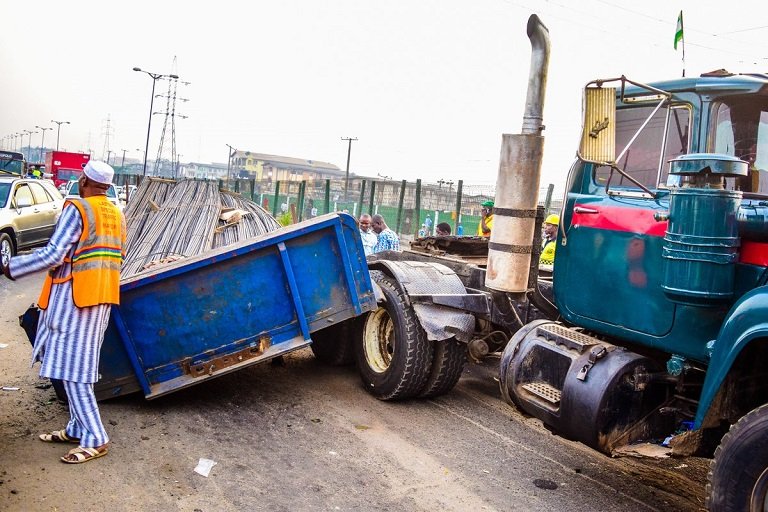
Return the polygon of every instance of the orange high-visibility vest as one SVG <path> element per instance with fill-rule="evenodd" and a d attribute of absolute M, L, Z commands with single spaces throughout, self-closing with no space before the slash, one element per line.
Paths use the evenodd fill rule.
<path fill-rule="evenodd" d="M 62 278 L 52 278 L 53 271 L 49 271 L 38 301 L 40 309 L 47 309 L 52 285 L 65 282 L 72 279 L 72 290 L 74 303 L 78 307 L 87 307 L 102 304 L 119 304 L 120 270 L 124 256 L 125 228 L 121 212 L 104 196 L 93 196 L 88 198 L 68 200 L 64 207 L 70 204 L 79 210 L 83 223 L 83 231 L 71 259 L 68 255 L 64 261 L 71 264 L 71 274 Z"/>

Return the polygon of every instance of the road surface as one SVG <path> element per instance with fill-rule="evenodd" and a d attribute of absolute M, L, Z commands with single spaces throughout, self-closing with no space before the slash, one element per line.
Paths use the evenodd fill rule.
<path fill-rule="evenodd" d="M 152 401 L 134 395 L 102 403 L 101 414 L 112 441 L 109 455 L 82 465 L 65 465 L 57 459 L 70 447 L 39 442 L 37 434 L 65 427 L 68 409 L 29 365 L 30 346 L 16 319 L 36 298 L 43 276 L 31 276 L 12 283 L 0 277 L 0 345 L 0 384 L 12 390 L 0 391 L 0 510 L 70 511 L 103 510 L 111 512 L 145 510 L 204 512 L 265 510 L 454 511 L 589 511 L 700 510 L 703 503 L 703 484 L 708 461 L 697 459 L 612 459 L 550 433 L 535 419 L 526 417 L 501 400 L 495 376 L 499 359 L 488 359 L 484 365 L 469 365 L 456 388 L 444 397 L 398 403 L 380 402 L 365 392 L 354 368 L 323 367 L 306 348 L 287 357 L 283 366 L 267 364 L 246 369 Z M 206 478 L 192 471 L 201 457 L 217 462 Z"/>

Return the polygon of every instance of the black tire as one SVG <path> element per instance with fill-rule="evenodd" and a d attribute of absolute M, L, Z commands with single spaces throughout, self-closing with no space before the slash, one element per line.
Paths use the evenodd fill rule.
<path fill-rule="evenodd" d="M 361 339 L 355 344 L 355 357 L 361 378 L 367 391 L 379 399 L 387 401 L 407 399 L 419 394 L 424 387 L 430 375 L 434 350 L 419 323 L 415 313 L 391 277 L 381 274 L 372 276 L 379 285 L 386 300 L 384 304 L 365 316 Z"/>
<path fill-rule="evenodd" d="M 354 364 L 354 340 L 361 336 L 360 332 L 362 328 L 361 321 L 357 318 L 353 318 L 312 333 L 311 337 L 313 341 L 311 348 L 316 358 L 323 363 L 333 366 L 344 366 Z"/>
<path fill-rule="evenodd" d="M 16 250 L 15 245 L 11 237 L 8 233 L 2 232 L 0 235 L 0 269 L 8 264 L 10 258 L 16 254 Z"/>
<path fill-rule="evenodd" d="M 445 340 L 432 342 L 434 348 L 433 361 L 429 377 L 424 387 L 419 396 L 425 398 L 440 396 L 450 391 L 460 379 L 466 361 L 467 347 L 453 338 Z"/>
<path fill-rule="evenodd" d="M 768 509 L 768 403 L 748 413 L 732 426 L 715 451 L 714 458 L 711 464 L 706 489 L 706 507 L 710 512 L 739 511 L 763 511 Z"/>

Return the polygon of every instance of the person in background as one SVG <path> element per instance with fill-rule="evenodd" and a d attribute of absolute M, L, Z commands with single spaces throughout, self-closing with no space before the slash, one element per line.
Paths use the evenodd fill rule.
<path fill-rule="evenodd" d="M 481 218 L 479 225 L 478 224 L 477 236 L 490 237 L 493 223 L 493 213 L 494 201 L 489 200 L 482 203 Z"/>
<path fill-rule="evenodd" d="M 400 244 L 399 239 L 396 233 L 388 227 L 383 217 L 379 214 L 372 215 L 372 225 L 373 231 L 378 235 L 378 241 L 373 250 L 374 253 L 389 250 L 400 251 Z"/>
<path fill-rule="evenodd" d="M 463 226 L 461 223 L 459 223 L 457 229 L 457 236 L 463 236 L 464 233 Z"/>
<path fill-rule="evenodd" d="M 423 237 L 427 236 L 428 233 L 426 224 L 422 224 L 422 225 L 418 232 L 418 237 Z"/>
<path fill-rule="evenodd" d="M 432 231 L 433 220 L 432 219 L 428 213 L 427 215 L 424 224 L 424 225 L 426 229 L 426 235 L 430 235 Z"/>
<path fill-rule="evenodd" d="M 547 216 L 542 225 L 542 250 L 539 263 L 541 265 L 553 265 L 555 256 L 556 242 L 557 232 L 559 224 L 559 215 L 551 214 Z"/>
<path fill-rule="evenodd" d="M 451 233 L 451 227 L 448 223 L 444 222 L 442 222 L 436 225 L 436 236 L 449 236 Z"/>
<path fill-rule="evenodd" d="M 372 220 L 370 214 L 362 214 L 359 219 L 359 228 L 365 256 L 373 254 L 373 250 L 378 241 L 378 237 L 371 227 Z"/>
<path fill-rule="evenodd" d="M 60 459 L 69 464 L 83 463 L 107 454 L 109 439 L 102 422 L 93 387 L 99 378 L 99 361 L 101 347 L 113 304 L 119 304 L 120 272 L 124 254 L 126 228 L 122 212 L 106 198 L 106 194 L 114 175 L 112 167 L 101 161 L 89 161 L 78 181 L 81 197 L 66 201 L 48 245 L 38 251 L 11 258 L 6 262 L 0 261 L 1 272 L 11 280 L 30 273 L 45 270 L 49 271 L 38 301 L 41 310 L 32 356 L 32 362 L 41 361 L 40 377 L 61 380 L 67 395 L 71 419 L 65 429 L 39 435 L 39 440 L 50 443 L 74 443 L 78 445 Z"/>
<path fill-rule="evenodd" d="M 310 198 L 307 203 L 308 203 L 306 207 L 305 208 L 304 218 L 306 219 L 310 219 L 316 217 L 318 212 L 316 207 L 314 205 L 314 199 Z"/>
<path fill-rule="evenodd" d="M 39 166 L 35 166 L 31 173 L 31 176 L 35 179 L 41 179 L 43 178 L 43 174 Z"/>

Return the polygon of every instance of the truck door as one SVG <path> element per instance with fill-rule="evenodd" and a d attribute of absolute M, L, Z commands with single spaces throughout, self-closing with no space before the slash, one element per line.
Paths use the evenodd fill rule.
<path fill-rule="evenodd" d="M 579 322 L 587 319 L 656 336 L 666 334 L 672 328 L 675 307 L 664 295 L 660 286 L 662 279 L 662 243 L 667 224 L 660 215 L 667 210 L 667 194 L 664 188 L 669 159 L 688 152 L 690 110 L 686 108 L 672 108 L 668 125 L 666 124 L 666 109 L 659 110 L 616 164 L 647 190 L 606 166 L 584 163 L 581 190 L 573 190 L 569 195 L 567 206 L 570 211 L 564 224 L 567 245 L 557 249 L 554 287 L 558 305 L 568 320 Z M 650 106 L 616 111 L 616 148 L 622 151 L 654 108 Z M 664 158 L 660 159 L 665 126 L 667 126 L 667 140 Z"/>

